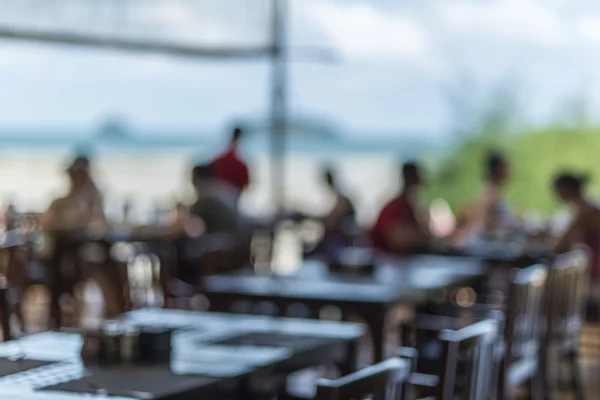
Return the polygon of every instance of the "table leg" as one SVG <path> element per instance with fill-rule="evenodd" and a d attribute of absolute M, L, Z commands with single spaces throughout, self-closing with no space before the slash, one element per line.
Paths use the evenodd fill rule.
<path fill-rule="evenodd" d="M 359 340 L 354 340 L 349 343 L 347 347 L 346 354 L 343 361 L 340 363 L 339 367 L 341 375 L 347 375 L 352 373 L 356 371 L 358 363 L 359 344 Z"/>
<path fill-rule="evenodd" d="M 168 308 L 168 305 L 172 302 L 173 296 L 171 290 L 170 283 L 172 279 L 172 273 L 173 265 L 176 265 L 176 260 L 173 259 L 177 256 L 171 257 L 165 257 L 161 263 L 159 270 L 158 280 L 163 292 L 163 308 Z"/>
<path fill-rule="evenodd" d="M 49 272 L 50 276 L 49 283 L 50 295 L 51 295 L 49 307 L 49 329 L 62 327 L 62 318 L 60 304 L 60 298 L 63 292 L 63 281 L 61 271 L 61 257 L 57 257 L 51 261 L 49 267 Z"/>
<path fill-rule="evenodd" d="M 380 362 L 386 358 L 386 342 L 385 344 L 386 334 L 385 328 L 386 322 L 387 310 L 383 309 L 384 310 L 378 310 L 363 316 L 367 325 L 368 325 L 373 344 L 373 359 L 374 363 Z"/>

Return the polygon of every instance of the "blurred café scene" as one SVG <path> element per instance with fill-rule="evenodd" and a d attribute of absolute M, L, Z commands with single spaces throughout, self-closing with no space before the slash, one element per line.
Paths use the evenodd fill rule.
<path fill-rule="evenodd" d="M 0 400 L 514 400 L 600 400 L 600 169 L 600 3 L 579 0 L 0 0 Z"/>

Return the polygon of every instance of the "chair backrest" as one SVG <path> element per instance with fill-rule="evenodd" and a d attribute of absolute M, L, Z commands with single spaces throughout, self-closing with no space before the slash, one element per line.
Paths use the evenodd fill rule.
<path fill-rule="evenodd" d="M 467 400 L 489 399 L 494 381 L 493 377 L 494 367 L 494 353 L 498 335 L 498 321 L 488 319 L 473 324 L 461 329 L 452 331 L 448 330 L 441 332 L 440 337 L 443 347 L 440 363 L 439 382 L 437 389 L 437 399 L 442 400 L 451 400 L 457 397 Z M 459 372 L 463 380 L 459 383 L 457 377 Z M 463 370 L 459 371 L 459 365 Z"/>
<path fill-rule="evenodd" d="M 408 361 L 397 358 L 392 358 L 335 380 L 321 379 L 317 380 L 317 392 L 315 400 L 361 400 L 368 396 L 372 396 L 372 400 L 399 400 L 403 397 L 395 389 L 408 380 L 410 373 L 410 366 Z"/>
<path fill-rule="evenodd" d="M 539 350 L 541 341 L 542 326 L 545 316 L 543 312 L 543 303 L 548 271 L 545 265 L 534 265 L 517 271 L 511 281 L 510 286 L 504 336 L 506 347 L 505 360 L 518 359 L 537 359 L 537 354 Z"/>
<path fill-rule="evenodd" d="M 28 254 L 28 247 L 21 233 L 16 230 L 5 232 L 3 242 L 0 246 L 0 331 L 1 337 L 0 341 L 11 339 L 10 318 L 12 312 L 11 295 L 15 288 L 20 289 L 26 279 Z"/>
<path fill-rule="evenodd" d="M 588 287 L 588 253 L 584 250 L 575 250 L 558 256 L 549 270 L 546 294 L 547 334 L 550 339 L 555 335 L 565 336 L 566 333 L 578 334 L 583 320 Z"/>
<path fill-rule="evenodd" d="M 408 364 L 410 376 L 406 382 L 399 382 L 396 390 L 398 390 L 402 399 L 415 399 L 415 390 L 414 386 L 410 380 L 417 372 L 418 350 L 414 348 L 410 347 L 399 347 L 395 355 L 404 361 L 405 359 Z"/>

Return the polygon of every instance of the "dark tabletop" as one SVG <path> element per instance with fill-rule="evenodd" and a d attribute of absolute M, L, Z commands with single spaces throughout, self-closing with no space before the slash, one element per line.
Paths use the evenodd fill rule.
<path fill-rule="evenodd" d="M 2 400 L 96 400 L 138 400 L 133 398 L 119 397 L 112 396 L 108 398 L 102 395 L 96 395 L 72 393 L 60 392 L 37 392 L 21 388 L 15 388 L 2 388 Z"/>
<path fill-rule="evenodd" d="M 542 260 L 546 260 L 551 259 L 554 255 L 548 248 L 538 245 L 531 245 L 527 246 L 522 243 L 516 242 L 506 242 L 480 241 L 459 246 L 446 248 L 435 248 L 425 249 L 422 253 L 427 254 L 441 255 L 459 257 L 469 257 L 481 259 L 487 262 L 504 264 L 509 267 L 529 264 L 533 264 Z"/>
<path fill-rule="evenodd" d="M 424 298 L 432 291 L 466 283 L 475 278 L 485 275 L 489 267 L 483 260 L 470 257 L 451 257 L 428 255 L 401 258 L 378 258 L 372 274 L 330 273 L 325 263 L 318 261 L 305 261 L 296 274 L 289 276 L 262 276 L 241 272 L 232 274 L 211 276 L 206 279 L 203 290 L 208 296 L 215 295 L 242 296 L 270 299 L 275 298 L 283 298 L 291 300 L 320 300 L 335 303 L 346 302 L 357 303 L 392 303 L 404 301 L 416 301 Z"/>
<path fill-rule="evenodd" d="M 71 245 L 78 245 L 87 242 L 104 242 L 108 243 L 125 242 L 171 242 L 177 238 L 171 236 L 167 236 L 163 233 L 146 230 L 135 229 L 128 227 L 111 226 L 108 230 L 99 230 L 85 229 L 62 231 L 49 231 L 47 233 L 64 244 Z"/>
<path fill-rule="evenodd" d="M 267 373 L 281 367 L 296 365 L 298 361 L 315 362 L 319 356 L 322 362 L 337 361 L 348 344 L 362 337 L 365 328 L 356 324 L 210 313 L 168 310 L 147 310 L 130 312 L 124 318 L 138 325 L 177 328 L 174 335 L 171 365 L 114 366 L 110 367 L 84 366 L 79 359 L 81 337 L 75 333 L 47 332 L 0 345 L 0 372 L 5 369 L 9 374 L 0 377 L 0 393 L 39 393 L 48 395 L 39 399 L 61 400 L 64 393 L 106 394 L 136 399 L 178 399 L 180 395 L 195 396 L 217 388 L 224 383 L 237 381 L 257 373 Z M 33 395 L 22 399 L 37 400 Z M 49 395 L 56 392 L 56 398 Z"/>

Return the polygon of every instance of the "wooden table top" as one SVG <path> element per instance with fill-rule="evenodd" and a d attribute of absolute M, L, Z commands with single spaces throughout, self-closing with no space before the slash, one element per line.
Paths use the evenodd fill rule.
<path fill-rule="evenodd" d="M 209 276 L 204 282 L 203 292 L 208 295 L 220 295 L 243 296 L 261 298 L 284 298 L 292 300 L 319 300 L 335 302 L 370 303 L 393 303 L 403 301 L 416 301 L 424 298 L 432 291 L 462 284 L 487 273 L 489 266 L 482 260 L 469 257 L 452 257 L 429 255 L 421 255 L 407 258 L 381 258 L 376 264 L 373 274 L 359 275 L 340 273 L 330 273 L 328 267 L 321 261 L 305 261 L 296 274 L 289 276 L 266 276 L 254 275 L 247 272 L 237 272 L 233 274 Z"/>
<path fill-rule="evenodd" d="M 341 357 L 347 345 L 364 336 L 364 327 L 358 324 L 274 318 L 267 317 L 154 309 L 145 309 L 126 314 L 124 318 L 137 325 L 169 327 L 177 329 L 173 337 L 173 351 L 170 365 L 121 365 L 108 367 L 84 366 L 79 357 L 82 338 L 75 333 L 47 332 L 0 344 L 0 393 L 16 393 L 23 392 L 41 394 L 40 399 L 56 400 L 73 398 L 64 395 L 71 393 L 107 394 L 124 398 L 173 400 L 189 396 L 200 395 L 227 382 L 236 382 L 251 375 L 288 367 L 303 368 L 302 362 L 313 363 L 318 356 L 323 362 L 335 361 Z M 17 355 L 24 358 L 15 361 Z"/>

